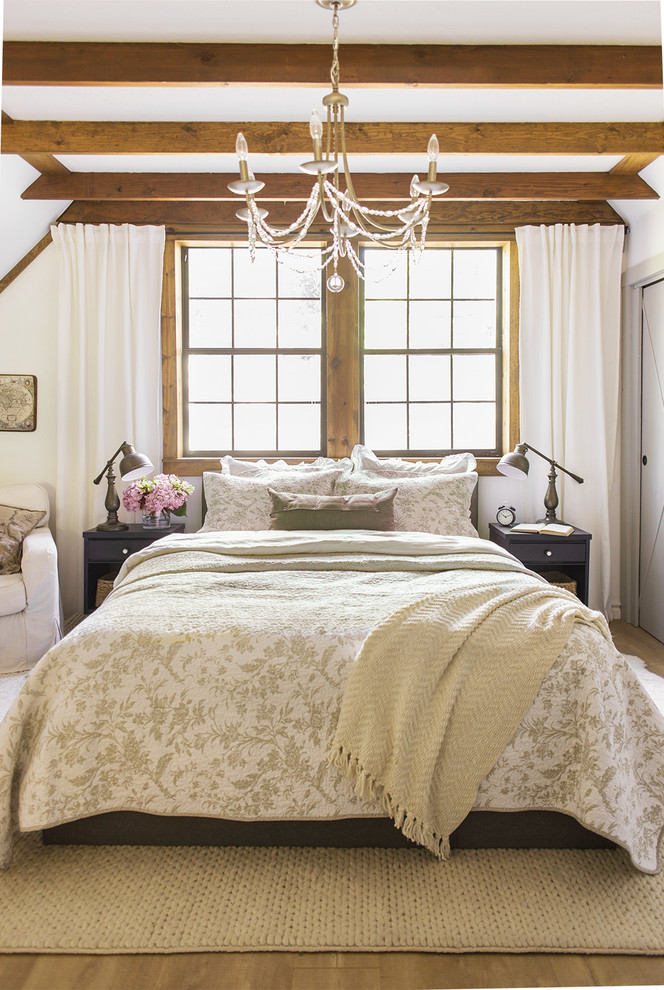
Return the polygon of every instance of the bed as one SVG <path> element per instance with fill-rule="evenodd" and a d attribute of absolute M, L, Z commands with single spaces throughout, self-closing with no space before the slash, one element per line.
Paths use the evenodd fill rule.
<path fill-rule="evenodd" d="M 645 872 L 659 871 L 664 820 L 664 721 L 602 628 L 602 622 L 564 591 L 552 588 L 497 546 L 478 539 L 469 514 L 476 479 L 454 473 L 452 482 L 431 479 L 424 507 L 414 497 L 422 478 L 358 478 L 365 471 L 346 472 L 333 478 L 332 489 L 368 493 L 397 490 L 397 531 L 288 529 L 267 530 L 247 493 L 253 485 L 226 480 L 211 483 L 205 527 L 198 533 L 168 537 L 129 558 L 106 602 L 46 655 L 33 672 L 0 729 L 0 854 L 9 863 L 14 830 L 44 830 L 45 841 L 363 845 L 406 844 L 415 834 L 394 826 L 395 815 L 376 788 L 346 774 L 331 758 L 331 741 L 343 720 L 348 687 L 375 636 L 402 614 L 414 615 L 423 602 L 453 614 L 462 591 L 486 603 L 536 598 L 547 609 L 579 612 L 534 689 L 534 695 L 480 780 L 466 813 L 450 832 L 450 846 L 616 844 L 626 849 L 635 867 Z M 505 708 L 533 662 L 519 635 L 502 652 L 511 665 Z M 412 527 L 418 513 L 441 513 L 431 489 L 444 490 L 450 534 L 431 532 L 431 521 Z M 298 478 L 270 473 L 253 487 L 297 492 Z M 325 468 L 298 487 L 324 500 Z M 475 735 L 485 735 L 496 714 L 482 712 L 474 721 Z M 475 680 L 485 677 L 487 643 Z M 440 627 L 436 644 L 449 640 L 449 629 Z M 243 529 L 232 523 L 243 505 Z M 245 492 L 230 504 L 227 491 Z"/>

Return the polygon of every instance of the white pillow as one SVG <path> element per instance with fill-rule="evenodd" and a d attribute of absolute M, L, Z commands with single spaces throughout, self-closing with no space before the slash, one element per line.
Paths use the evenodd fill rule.
<path fill-rule="evenodd" d="M 380 474 L 384 477 L 398 478 L 440 474 L 460 474 L 472 472 L 476 467 L 476 457 L 470 452 L 447 455 L 439 461 L 429 462 L 411 462 L 398 457 L 379 459 L 371 449 L 361 444 L 356 444 L 351 453 L 351 460 L 355 471 L 362 471 L 374 474 Z"/>
<path fill-rule="evenodd" d="M 256 461 L 245 461 L 235 458 L 230 455 L 225 455 L 220 460 L 222 473 L 238 476 L 257 476 L 265 473 L 276 472 L 336 470 L 340 473 L 351 468 L 351 460 L 347 458 L 335 459 L 321 456 L 310 462 L 301 462 L 294 464 L 290 464 L 283 460 L 278 460 L 274 462 L 267 462 L 263 459 Z"/>
<path fill-rule="evenodd" d="M 200 532 L 234 530 L 248 531 L 265 530 L 270 528 L 271 499 L 268 491 L 269 487 L 291 492 L 324 495 L 333 495 L 334 482 L 338 475 L 338 470 L 328 471 L 319 470 L 306 472 L 271 472 L 258 476 L 239 476 L 214 472 L 203 472 L 203 483 L 207 510 L 205 520 Z"/>
<path fill-rule="evenodd" d="M 477 532 L 470 519 L 471 498 L 477 482 L 477 475 L 474 471 L 463 474 L 438 474 L 399 479 L 397 493 L 394 500 L 394 522 L 396 530 L 409 532 L 414 531 L 445 535 L 477 537 Z M 370 494 L 383 489 L 385 484 L 384 478 L 361 472 L 353 472 L 335 483 L 335 494 L 351 495 L 356 494 Z"/>

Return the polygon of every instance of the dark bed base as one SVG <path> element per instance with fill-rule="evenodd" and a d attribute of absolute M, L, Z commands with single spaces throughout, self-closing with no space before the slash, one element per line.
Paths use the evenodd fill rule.
<path fill-rule="evenodd" d="M 44 830 L 42 839 L 45 844 L 109 845 L 270 846 L 381 847 L 405 847 L 414 845 L 386 818 L 345 819 L 315 822 L 239 822 L 209 818 L 181 817 L 165 817 L 133 812 L 114 812 L 79 820 Z M 614 843 L 586 829 L 569 816 L 555 812 L 537 811 L 510 812 L 472 811 L 451 836 L 452 848 L 615 848 Z"/>

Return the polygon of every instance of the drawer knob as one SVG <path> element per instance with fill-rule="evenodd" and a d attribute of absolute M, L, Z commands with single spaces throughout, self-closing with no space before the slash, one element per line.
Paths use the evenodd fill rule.
<path fill-rule="evenodd" d="M 552 552 L 551 550 L 547 550 L 546 549 L 545 554 L 547 557 L 551 557 L 552 556 Z M 127 551 L 122 551 L 125 552 Z"/>
<path fill-rule="evenodd" d="M 124 547 L 126 548 L 122 548 L 122 553 L 123 555 L 127 555 L 129 552 L 128 548 Z"/>

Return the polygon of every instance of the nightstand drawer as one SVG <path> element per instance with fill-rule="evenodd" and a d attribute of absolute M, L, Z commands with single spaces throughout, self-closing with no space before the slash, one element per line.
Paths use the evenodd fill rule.
<path fill-rule="evenodd" d="M 562 542 L 552 543 L 534 543 L 520 544 L 513 541 L 510 547 L 510 552 L 525 564 L 551 564 L 555 563 L 568 564 L 576 562 L 583 563 L 586 558 L 586 543 L 573 543 L 567 544 Z"/>
<path fill-rule="evenodd" d="M 146 546 L 146 540 L 133 540 L 129 538 L 125 540 L 90 540 L 88 543 L 88 559 L 94 561 L 114 562 L 123 561 L 132 554 L 142 549 Z"/>

